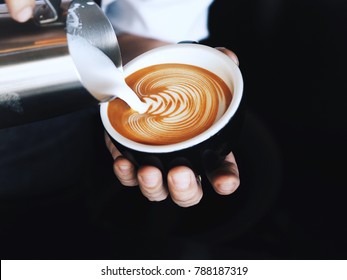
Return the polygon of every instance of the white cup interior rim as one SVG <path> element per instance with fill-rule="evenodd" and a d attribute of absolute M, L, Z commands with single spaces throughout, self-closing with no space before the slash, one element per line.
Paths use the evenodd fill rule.
<path fill-rule="evenodd" d="M 109 121 L 107 112 L 109 103 L 105 102 L 100 105 L 100 112 L 103 125 L 108 134 L 116 141 L 124 146 L 137 151 L 152 153 L 166 153 L 184 149 L 198 144 L 213 136 L 225 126 L 229 122 L 236 112 L 241 102 L 243 91 L 243 80 L 241 72 L 238 66 L 228 57 L 222 52 L 207 46 L 196 44 L 178 44 L 160 47 L 149 51 L 137 57 L 128 63 L 123 69 L 126 76 L 141 68 L 151 65 L 162 63 L 175 63 L 179 62 L 196 65 L 193 56 L 199 60 L 206 59 L 207 56 L 215 61 L 214 67 L 227 75 L 232 81 L 226 82 L 229 87 L 232 87 L 233 97 L 230 105 L 222 117 L 218 120 L 209 128 L 200 134 L 190 139 L 178 143 L 165 145 L 151 145 L 139 143 L 126 138 L 115 130 Z M 182 60 L 178 59 L 180 54 L 178 53 L 184 53 Z"/>

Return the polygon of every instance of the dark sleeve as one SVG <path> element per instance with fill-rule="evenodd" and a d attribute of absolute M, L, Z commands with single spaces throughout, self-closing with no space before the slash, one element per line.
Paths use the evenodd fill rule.
<path fill-rule="evenodd" d="M 52 119 L 0 130 L 0 197 L 16 195 L 21 195 L 36 194 L 44 192 L 49 192 L 75 184 L 82 184 L 88 180 L 87 176 L 91 176 L 95 157 L 96 149 L 101 147 L 96 145 L 103 136 L 103 131 L 99 120 L 98 107 L 96 107 Z"/>

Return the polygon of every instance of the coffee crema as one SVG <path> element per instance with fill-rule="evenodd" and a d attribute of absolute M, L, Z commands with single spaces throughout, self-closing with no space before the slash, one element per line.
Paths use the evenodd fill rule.
<path fill-rule="evenodd" d="M 110 102 L 108 106 L 108 116 L 111 124 L 117 132 L 129 139 L 143 144 L 158 145 L 172 144 L 184 141 L 193 138 L 209 128 L 221 117 L 230 105 L 232 98 L 232 92 L 222 79 L 208 70 L 193 65 L 174 63 L 165 63 L 151 66 L 141 69 L 131 74 L 126 78 L 126 82 L 139 97 L 143 101 L 149 105 L 148 109 L 145 113 L 141 114 L 133 110 L 122 100 L 118 98 Z"/>

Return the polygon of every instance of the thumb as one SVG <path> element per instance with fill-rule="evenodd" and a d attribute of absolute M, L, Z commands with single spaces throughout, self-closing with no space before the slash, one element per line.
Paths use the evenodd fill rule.
<path fill-rule="evenodd" d="M 33 0 L 6 0 L 6 2 L 7 6 L 12 18 L 19 22 L 24 22 L 30 19 L 32 15 L 34 6 L 35 6 L 35 1 Z"/>

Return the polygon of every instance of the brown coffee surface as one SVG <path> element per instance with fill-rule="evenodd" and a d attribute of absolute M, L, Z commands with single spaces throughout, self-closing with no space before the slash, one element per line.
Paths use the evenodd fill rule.
<path fill-rule="evenodd" d="M 127 77 L 126 82 L 139 97 L 143 101 L 149 104 L 149 109 L 144 114 L 140 114 L 132 109 L 122 100 L 118 98 L 110 102 L 108 108 L 108 116 L 113 127 L 116 130 L 125 137 L 137 142 L 145 144 L 158 145 L 172 144 L 187 140 L 201 133 L 207 129 L 224 114 L 230 103 L 232 98 L 232 93 L 223 80 L 208 70 L 195 66 L 184 64 L 158 64 L 137 71 Z"/>

